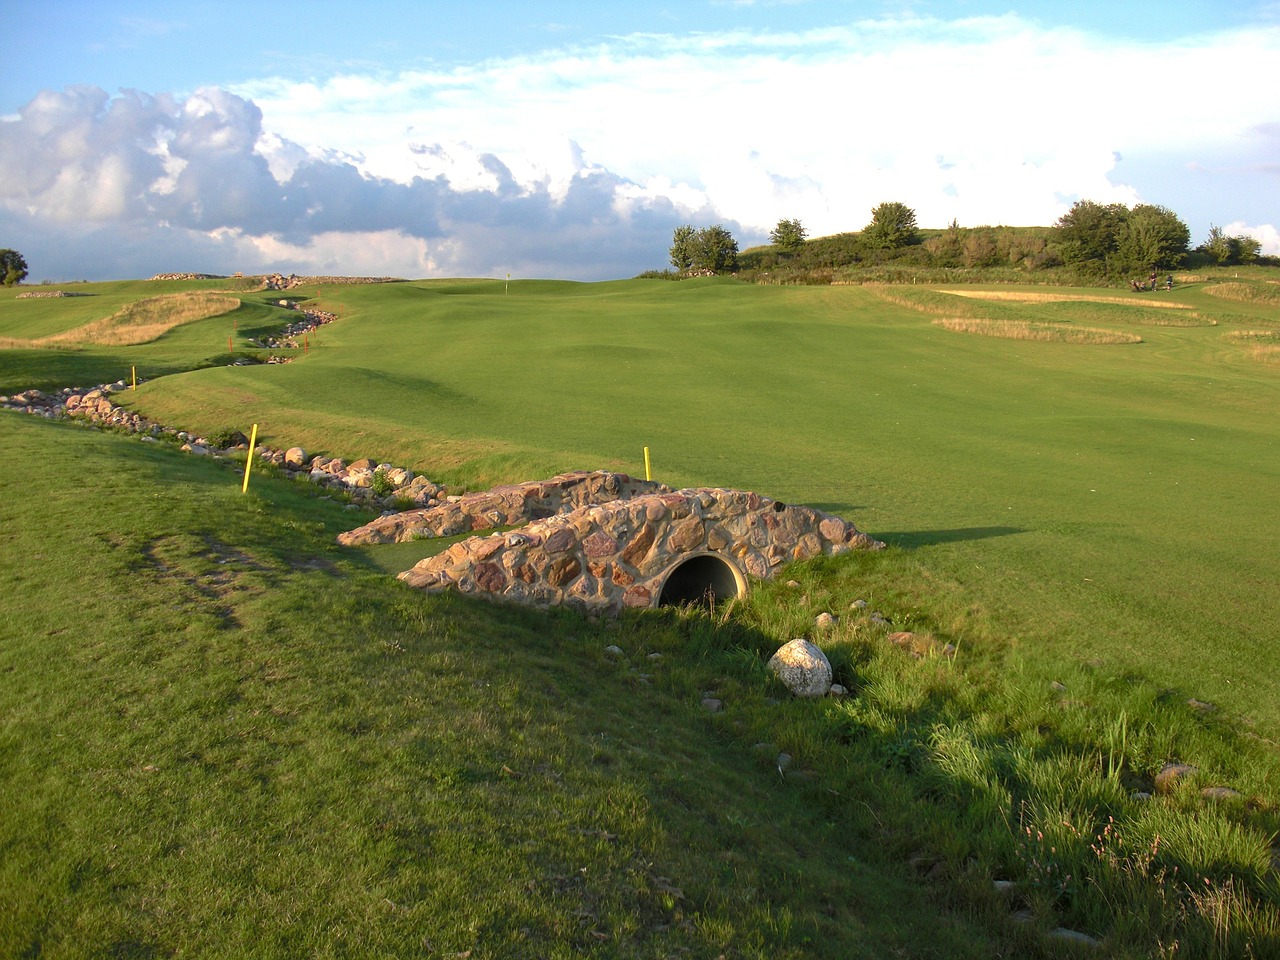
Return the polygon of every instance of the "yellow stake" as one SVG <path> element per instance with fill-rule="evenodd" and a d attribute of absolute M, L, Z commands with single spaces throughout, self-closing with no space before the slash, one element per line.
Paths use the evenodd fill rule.
<path fill-rule="evenodd" d="M 252 427 L 249 447 L 242 487 L 242 495 L 246 493 L 248 488 L 252 460 L 256 446 L 256 435 L 258 426 L 255 422 Z"/>
<path fill-rule="evenodd" d="M 646 481 L 651 481 L 649 446 L 644 446 L 644 457 Z"/>
<path fill-rule="evenodd" d="M 136 365 L 131 367 L 132 380 L 131 389 L 136 391 Z"/>

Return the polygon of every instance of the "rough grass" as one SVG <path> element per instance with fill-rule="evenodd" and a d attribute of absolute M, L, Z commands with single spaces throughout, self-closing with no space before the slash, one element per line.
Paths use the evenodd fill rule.
<path fill-rule="evenodd" d="M 1022 290 L 990 291 L 978 290 L 950 289 L 946 291 L 949 295 L 977 299 L 1024 303 L 1068 302 L 1083 302 L 1117 304 L 1134 307 L 1177 309 L 1191 309 L 1191 305 L 1176 301 L 1153 299 L 1136 299 L 1132 297 L 1123 297 L 1073 293 L 1062 291 L 1053 292 Z"/>
<path fill-rule="evenodd" d="M 240 307 L 240 299 L 212 292 L 201 291 L 169 294 L 129 302 L 110 316 L 94 320 L 73 329 L 32 340 L 9 338 L 0 339 L 0 349 L 27 348 L 75 348 L 88 345 L 113 347 L 135 345 L 151 342 L 178 326 L 223 315 Z"/>
<path fill-rule="evenodd" d="M 1219 298 L 1241 302 L 1273 305 L 1280 304 L 1280 286 L 1272 282 L 1223 282 L 1205 286 L 1205 292 Z"/>
<path fill-rule="evenodd" d="M 1009 339 L 1093 345 L 1108 345 L 1142 343 L 1142 338 L 1135 334 L 1123 333 L 1097 328 L 1066 326 L 1058 324 L 1023 321 L 974 318 L 933 319 L 933 324 L 952 331 Z"/>

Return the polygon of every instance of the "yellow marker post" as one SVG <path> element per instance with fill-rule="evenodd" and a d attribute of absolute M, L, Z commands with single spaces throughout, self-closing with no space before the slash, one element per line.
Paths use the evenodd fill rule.
<path fill-rule="evenodd" d="M 644 452 L 645 474 L 646 481 L 651 481 L 650 462 L 650 457 L 649 446 L 643 448 Z"/>
<path fill-rule="evenodd" d="M 246 494 L 248 487 L 252 460 L 256 446 L 256 435 L 258 426 L 255 422 L 252 427 L 248 453 L 242 486 L 242 495 Z"/>
<path fill-rule="evenodd" d="M 132 390 L 136 390 L 136 365 L 131 367 L 131 376 L 132 380 L 131 387 Z"/>

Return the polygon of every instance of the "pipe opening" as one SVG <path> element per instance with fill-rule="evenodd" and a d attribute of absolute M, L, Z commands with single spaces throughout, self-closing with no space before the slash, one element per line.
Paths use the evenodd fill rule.
<path fill-rule="evenodd" d="M 672 568 L 668 574 L 659 595 L 658 607 L 692 605 L 707 606 L 741 596 L 745 591 L 745 580 L 735 566 L 718 556 L 711 554 L 702 554 L 688 558 Z"/>

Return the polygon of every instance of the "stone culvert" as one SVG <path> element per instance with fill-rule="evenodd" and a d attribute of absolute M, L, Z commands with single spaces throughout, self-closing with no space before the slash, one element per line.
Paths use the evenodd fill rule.
<path fill-rule="evenodd" d="M 447 502 L 425 509 L 410 510 L 381 517 L 359 528 L 339 535 L 338 542 L 344 545 L 383 544 L 446 536 L 503 526 L 518 526 L 590 505 L 631 498 L 644 494 L 670 492 L 670 488 L 660 483 L 635 479 L 625 474 L 602 471 L 564 473 L 547 480 L 500 486 L 487 491 L 449 497 Z"/>
<path fill-rule="evenodd" d="M 518 531 L 469 538 L 399 575 L 408 584 L 433 592 L 448 590 L 541 606 L 566 605 L 588 612 L 616 614 L 622 610 L 733 598 L 745 592 L 748 577 L 768 579 L 785 563 L 858 549 L 880 549 L 884 545 L 860 532 L 845 520 L 809 507 L 787 505 L 751 492 L 716 489 L 686 489 L 642 494 L 581 507 L 534 522 Z"/>

